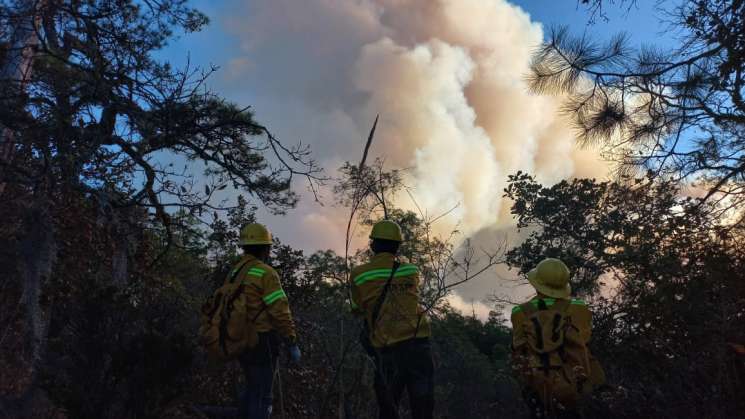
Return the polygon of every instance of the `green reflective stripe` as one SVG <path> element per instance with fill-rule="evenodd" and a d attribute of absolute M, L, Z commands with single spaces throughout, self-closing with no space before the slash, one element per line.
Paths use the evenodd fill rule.
<path fill-rule="evenodd" d="M 390 277 L 390 273 L 385 274 L 381 274 L 367 277 L 357 280 L 354 285 L 360 286 L 367 282 L 375 280 L 386 280 Z M 408 276 L 417 272 L 413 271 L 411 272 L 406 272 L 396 273 L 393 277 L 399 277 Z"/>
<path fill-rule="evenodd" d="M 541 299 L 545 302 L 546 306 L 550 306 L 555 304 L 556 302 L 556 300 L 552 298 L 543 298 L 545 299 Z M 530 302 L 533 306 L 538 307 L 539 303 L 539 299 L 533 299 L 535 300 L 531 300 Z"/>
<path fill-rule="evenodd" d="M 385 275 L 390 275 L 391 268 L 381 268 L 383 269 L 378 269 L 367 271 L 357 276 L 354 280 L 356 282 L 367 276 L 373 276 L 382 274 Z M 398 277 L 398 273 L 404 272 L 408 272 L 410 274 L 419 270 L 416 265 L 406 264 L 406 265 L 402 265 L 398 268 L 396 272 Z"/>
<path fill-rule="evenodd" d="M 551 298 L 544 298 L 543 300 L 547 305 L 551 305 L 555 303 L 556 301 L 555 299 Z M 532 304 L 537 306 L 539 303 L 539 299 L 538 299 L 530 301 Z"/>
<path fill-rule="evenodd" d="M 252 268 L 247 271 L 248 276 L 249 275 L 261 277 L 267 272 L 263 269 L 259 268 Z"/>
<path fill-rule="evenodd" d="M 572 299 L 571 302 L 572 305 L 586 305 L 588 304 L 584 301 L 580 299 Z"/>
<path fill-rule="evenodd" d="M 354 279 L 355 285 L 360 285 L 363 283 L 373 279 L 381 279 L 379 278 L 387 279 L 391 273 L 391 269 L 376 269 L 378 270 L 369 271 L 359 275 Z M 414 274 L 418 271 L 414 268 L 407 268 L 405 269 L 398 269 L 395 275 L 396 277 Z"/>
<path fill-rule="evenodd" d="M 263 298 L 265 304 L 270 305 L 276 301 L 286 296 L 285 292 L 281 289 L 276 291 L 275 291 L 264 297 Z"/>
<path fill-rule="evenodd" d="M 546 304 L 546 306 L 551 306 L 555 304 L 556 303 L 556 299 L 552 298 L 544 298 L 543 300 Z M 520 305 L 513 307 L 512 312 L 514 314 L 520 312 L 522 312 L 522 309 Z M 538 304 L 539 299 L 535 299 L 530 301 L 530 302 L 533 306 L 538 307 L 539 302 Z M 577 300 L 580 301 L 582 300 Z"/>
<path fill-rule="evenodd" d="M 358 275 L 358 276 L 354 278 L 354 282 L 356 283 L 356 282 L 364 277 L 376 274 L 384 274 L 386 273 L 390 274 L 390 269 L 386 269 L 385 268 L 381 269 L 377 269 L 364 272 Z"/>
<path fill-rule="evenodd" d="M 391 274 L 392 269 L 378 269 L 374 270 L 368 271 L 359 275 L 354 279 L 355 285 L 361 285 L 366 282 L 373 280 L 380 279 L 387 279 Z M 418 272 L 418 268 L 414 265 L 405 265 L 396 270 L 394 277 L 399 277 L 412 275 Z"/>

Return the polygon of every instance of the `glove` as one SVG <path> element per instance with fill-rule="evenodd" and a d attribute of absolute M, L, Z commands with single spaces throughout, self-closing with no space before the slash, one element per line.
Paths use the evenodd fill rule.
<path fill-rule="evenodd" d="M 297 364 L 300 362 L 301 358 L 301 352 L 298 346 L 296 344 L 291 346 L 288 348 L 290 359 L 291 359 L 293 363 Z"/>

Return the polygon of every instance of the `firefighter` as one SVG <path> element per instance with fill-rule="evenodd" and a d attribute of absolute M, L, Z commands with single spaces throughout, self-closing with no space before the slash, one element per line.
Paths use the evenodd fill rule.
<path fill-rule="evenodd" d="M 240 417 L 254 419 L 269 418 L 272 410 L 272 387 L 278 359 L 280 342 L 284 341 L 291 360 L 295 363 L 299 363 L 301 354 L 296 342 L 296 332 L 287 297 L 284 292 L 277 272 L 266 263 L 271 251 L 272 238 L 270 233 L 264 225 L 253 223 L 241 229 L 239 243 L 242 248 L 244 255 L 231 271 L 231 277 L 237 274 L 247 285 L 244 289 L 247 307 L 248 321 L 254 321 L 254 326 L 258 334 L 258 344 L 245 352 L 238 358 L 245 376 L 246 386 L 240 397 Z"/>
<path fill-rule="evenodd" d="M 361 341 L 376 365 L 375 388 L 381 419 L 398 419 L 398 406 L 404 390 L 408 392 L 413 419 L 432 418 L 434 405 L 433 365 L 430 344 L 430 322 L 420 305 L 419 294 L 420 272 L 416 265 L 400 262 L 397 256 L 403 237 L 400 226 L 393 221 L 383 220 L 372 226 L 370 247 L 373 255 L 369 262 L 352 269 L 350 277 L 352 311 L 365 319 Z"/>
<path fill-rule="evenodd" d="M 580 397 L 604 382 L 604 374 L 599 364 L 590 354 L 588 347 L 591 335 L 591 313 L 585 301 L 571 297 L 570 271 L 561 260 L 549 258 L 542 261 L 528 273 L 528 281 L 536 291 L 536 295 L 527 302 L 513 308 L 511 318 L 513 330 L 512 349 L 512 364 L 518 380 L 522 385 L 524 398 L 533 418 L 569 418 L 580 417 Z"/>

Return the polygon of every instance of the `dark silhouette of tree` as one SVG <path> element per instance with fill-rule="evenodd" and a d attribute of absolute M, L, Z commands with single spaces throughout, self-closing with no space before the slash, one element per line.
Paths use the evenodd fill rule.
<path fill-rule="evenodd" d="M 745 100 L 745 3 L 741 0 L 694 0 L 682 2 L 661 2 L 659 6 L 666 17 L 659 27 L 674 35 L 679 42 L 677 47 L 667 50 L 650 46 L 635 50 L 629 47 L 626 34 L 619 35 L 602 45 L 587 37 L 574 38 L 566 28 L 555 29 L 534 57 L 529 78 L 534 92 L 566 94 L 564 112 L 574 121 L 581 144 L 601 143 L 607 146 L 608 155 L 617 160 L 625 172 L 642 167 L 664 177 L 695 183 L 706 189 L 705 200 L 713 199 L 722 204 L 720 211 L 745 207 Z M 607 1 L 582 1 L 596 11 Z M 737 222 L 745 220 L 740 213 Z"/>
<path fill-rule="evenodd" d="M 113 206 L 137 205 L 151 207 L 164 225 L 168 223 L 167 209 L 171 207 L 201 208 L 210 206 L 215 191 L 228 186 L 247 192 L 278 213 L 295 203 L 297 198 L 288 188 L 293 175 L 312 177 L 318 171 L 304 148 L 288 149 L 276 140 L 265 127 L 254 121 L 250 109 L 227 102 L 208 90 L 204 83 L 215 68 L 203 70 L 189 66 L 180 70 L 155 60 L 152 54 L 165 46 L 176 30 L 199 31 L 207 22 L 207 17 L 187 6 L 184 0 L 134 2 L 101 0 L 93 2 L 64 1 L 48 2 L 33 18 L 40 21 L 32 75 L 21 91 L 17 84 L 4 79 L 3 99 L 15 101 L 0 114 L 2 124 L 16 132 L 13 159 L 4 163 L 3 180 L 28 186 L 40 184 L 44 178 L 97 195 L 107 191 Z M 168 152 L 188 163 L 199 161 L 208 180 L 205 186 L 189 182 L 191 172 L 178 169 L 176 164 L 168 164 Z M 23 20 L 14 14 L 26 11 L 3 3 L 0 13 L 10 22 Z M 269 164 L 266 153 L 272 153 L 277 165 Z"/>
<path fill-rule="evenodd" d="M 188 64 L 182 69 L 156 59 L 154 55 L 177 36 L 201 30 L 209 21 L 205 15 L 187 5 L 187 0 L 77 0 L 11 1 L 0 1 L 0 78 L 0 126 L 2 133 L 0 163 L 1 203 L 10 212 L 18 215 L 18 227 L 7 237 L 14 248 L 27 316 L 26 329 L 35 366 L 43 358 L 52 301 L 41 304 L 42 295 L 58 259 L 61 244 L 58 232 L 66 221 L 64 211 L 82 208 L 64 204 L 81 199 L 91 201 L 107 224 L 120 226 L 111 237 L 117 257 L 112 262 L 113 284 L 128 277 L 127 261 L 131 259 L 128 232 L 135 226 L 161 229 L 165 245 L 159 248 L 164 255 L 173 245 L 174 213 L 180 209 L 201 217 L 206 210 L 223 210 L 229 206 L 218 197 L 228 187 L 251 197 L 274 213 L 281 213 L 296 204 L 298 197 L 289 187 L 294 176 L 304 176 L 314 185 L 320 172 L 305 146 L 284 146 L 262 125 L 254 120 L 251 108 L 231 103 L 208 90 L 206 80 L 217 68 L 199 69 Z"/>
<path fill-rule="evenodd" d="M 616 6 L 622 8 L 628 13 L 636 6 L 638 0 L 578 0 L 577 3 L 585 7 L 589 14 L 590 18 L 590 23 L 594 23 L 598 18 L 606 21 L 609 19 L 606 13 L 607 7 L 609 4 L 611 7 Z"/>

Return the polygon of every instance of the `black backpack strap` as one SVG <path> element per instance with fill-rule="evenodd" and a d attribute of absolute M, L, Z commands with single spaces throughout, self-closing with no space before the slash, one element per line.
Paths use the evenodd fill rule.
<path fill-rule="evenodd" d="M 262 301 L 262 307 L 252 320 L 252 322 L 255 322 L 258 318 L 268 307 L 268 305 Z"/>
<path fill-rule="evenodd" d="M 560 338 L 560 334 L 561 330 L 559 328 L 561 324 L 562 315 L 566 310 L 568 306 L 568 300 L 555 300 L 551 307 L 553 311 L 559 311 L 553 315 L 551 327 L 551 339 L 554 343 Z M 539 302 L 539 310 L 547 310 L 548 308 L 544 300 L 540 299 Z"/>
<path fill-rule="evenodd" d="M 543 333 L 543 326 L 536 317 L 530 316 L 539 311 L 546 311 L 548 307 L 544 299 L 539 298 L 537 301 L 537 306 L 533 305 L 533 300 L 523 304 L 523 310 L 527 311 L 526 315 L 529 317 L 534 328 L 537 341 L 536 345 L 539 350 L 543 350 L 545 345 Z M 542 366 L 543 371 L 546 376 L 549 374 L 550 366 L 550 355 L 547 353 L 540 353 L 539 356 Z M 553 322 L 556 322 L 556 317 Z"/>
<path fill-rule="evenodd" d="M 391 283 L 396 271 L 400 267 L 400 263 L 398 260 L 394 260 L 390 275 L 387 280 L 381 293 L 377 300 L 372 312 L 371 323 L 371 333 L 374 333 L 379 314 L 383 304 L 387 296 Z"/>
<path fill-rule="evenodd" d="M 231 278 L 227 281 L 230 283 L 234 282 L 235 280 L 243 269 L 251 260 L 249 259 L 240 264 L 234 271 L 234 273 L 229 277 Z"/>
<path fill-rule="evenodd" d="M 544 348 L 543 335 L 543 328 L 542 326 L 536 317 L 532 317 L 531 319 L 535 332 L 537 340 L 536 344 L 537 348 L 542 350 Z"/>

